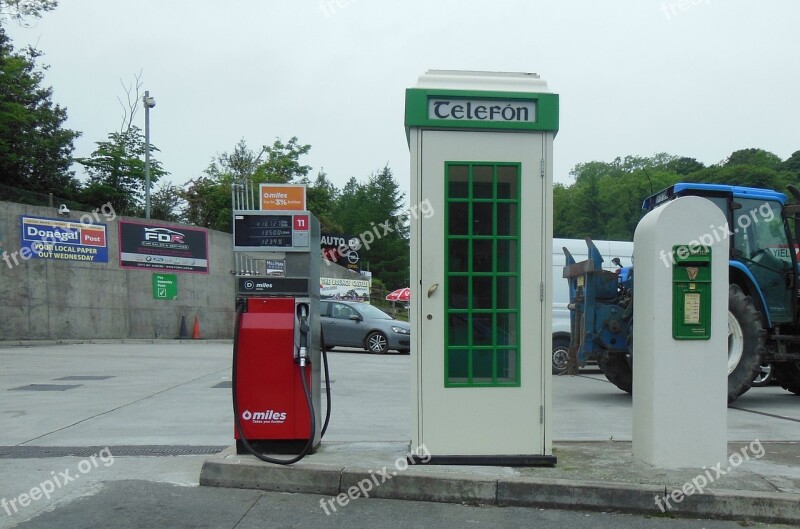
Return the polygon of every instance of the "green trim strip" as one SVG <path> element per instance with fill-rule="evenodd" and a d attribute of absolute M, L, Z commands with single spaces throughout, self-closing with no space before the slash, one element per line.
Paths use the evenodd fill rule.
<path fill-rule="evenodd" d="M 475 91 L 410 88 L 406 90 L 405 126 L 431 128 L 549 131 L 557 132 L 559 127 L 559 94 L 542 93 Z M 452 101 L 452 105 L 444 105 L 440 114 L 447 119 L 437 119 L 429 117 L 429 104 L 432 99 Z M 532 102 L 535 107 L 535 120 L 526 122 L 525 117 L 533 119 L 528 110 Z M 468 101 L 477 101 L 476 105 L 467 105 Z M 487 106 L 493 102 L 497 102 L 497 107 Z M 508 107 L 515 104 L 519 104 L 515 108 Z M 510 111 L 504 114 L 503 110 Z M 463 104 L 457 105 L 462 100 Z"/>

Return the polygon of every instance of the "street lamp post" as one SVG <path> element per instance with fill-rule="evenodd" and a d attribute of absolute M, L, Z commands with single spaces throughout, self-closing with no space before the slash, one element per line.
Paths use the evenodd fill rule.
<path fill-rule="evenodd" d="M 155 106 L 155 99 L 149 96 L 149 91 L 145 91 L 142 101 L 145 109 L 145 198 L 146 202 L 145 215 L 145 219 L 150 219 L 151 208 L 150 187 L 150 153 L 149 120 L 149 110 Z"/>

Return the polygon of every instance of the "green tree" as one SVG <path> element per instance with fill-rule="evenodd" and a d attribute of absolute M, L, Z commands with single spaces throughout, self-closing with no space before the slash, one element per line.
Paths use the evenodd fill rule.
<path fill-rule="evenodd" d="M 734 185 L 782 190 L 789 183 L 796 182 L 800 173 L 800 151 L 785 161 L 772 153 L 759 149 L 743 149 L 734 152 L 722 163 L 707 167 L 693 158 L 660 153 L 650 157 L 630 156 L 618 157 L 611 162 L 593 161 L 579 164 L 570 172 L 575 181 L 569 185 L 556 185 L 553 192 L 554 206 L 554 233 L 556 237 L 632 240 L 634 231 L 643 213 L 641 206 L 643 199 L 680 181 Z"/>
<path fill-rule="evenodd" d="M 161 182 L 158 188 L 151 193 L 151 218 L 175 222 L 179 222 L 182 220 L 180 212 L 180 207 L 184 201 L 181 195 L 182 189 L 171 182 Z"/>
<path fill-rule="evenodd" d="M 785 172 L 789 174 L 792 181 L 797 185 L 800 180 L 800 150 L 795 152 L 781 164 L 781 169 Z"/>
<path fill-rule="evenodd" d="M 577 164 L 570 174 L 575 178 L 575 182 L 569 189 L 571 207 L 568 214 L 570 218 L 570 231 L 560 236 L 581 238 L 589 236 L 600 238 L 594 233 L 597 228 L 604 225 L 605 218 L 602 205 L 599 200 L 600 182 L 605 178 L 621 175 L 622 171 L 613 165 L 601 162 L 590 162 L 582 164 Z"/>
<path fill-rule="evenodd" d="M 97 148 L 89 157 L 79 158 L 75 160 L 85 168 L 89 181 L 83 192 L 84 200 L 93 203 L 99 201 L 110 202 L 119 214 L 135 215 L 140 212 L 144 194 L 145 181 L 144 168 L 144 157 L 145 151 L 144 136 L 138 127 L 130 126 L 126 131 L 110 133 L 107 141 L 96 142 Z M 162 167 L 160 162 L 151 155 L 150 160 L 150 171 L 151 185 L 161 177 L 168 174 Z M 151 143 L 150 147 L 151 153 L 159 151 Z"/>
<path fill-rule="evenodd" d="M 572 198 L 571 187 L 557 182 L 553 187 L 553 201 L 554 205 L 553 216 L 553 231 L 555 237 L 564 238 L 576 238 L 575 234 L 577 230 L 573 221 L 575 207 Z"/>
<path fill-rule="evenodd" d="M 286 143 L 277 138 L 271 146 L 264 145 L 257 151 L 250 148 L 243 138 L 238 142 L 232 152 L 219 154 L 204 171 L 204 175 L 189 181 L 181 194 L 186 203 L 184 214 L 187 221 L 198 226 L 229 232 L 232 232 L 232 208 L 231 187 L 233 183 L 241 184 L 250 183 L 256 192 L 260 183 L 288 183 L 305 179 L 311 167 L 300 163 L 300 158 L 309 152 L 311 146 L 300 144 L 295 136 Z"/>
<path fill-rule="evenodd" d="M 22 25 L 26 24 L 25 19 L 31 17 L 36 18 L 40 18 L 44 12 L 51 11 L 55 9 L 58 3 L 57 0 L 0 0 L 0 24 L 4 18 L 8 18 Z"/>
<path fill-rule="evenodd" d="M 681 177 L 674 171 L 678 168 L 685 171 L 698 166 L 688 158 L 679 158 L 666 153 L 659 153 L 651 157 L 632 156 L 618 157 L 611 162 L 594 161 L 576 165 L 571 174 L 576 181 L 570 186 L 563 185 L 554 187 L 554 233 L 556 237 L 573 238 L 591 237 L 597 239 L 632 240 L 634 230 L 642 215 L 641 205 L 644 198 L 678 181 Z"/>
<path fill-rule="evenodd" d="M 724 162 L 695 172 L 688 176 L 687 181 L 742 186 L 778 190 L 783 190 L 787 184 L 792 183 L 794 179 L 790 167 L 776 155 L 763 149 L 752 148 L 734 151 Z"/>
<path fill-rule="evenodd" d="M 743 165 L 767 168 L 775 170 L 779 169 L 782 162 L 780 157 L 768 151 L 756 148 L 738 150 L 732 153 L 725 162 L 723 166 L 730 167 L 730 166 Z"/>
<path fill-rule="evenodd" d="M 617 178 L 604 180 L 600 186 L 600 193 L 597 198 L 602 205 L 604 219 L 601 230 L 602 239 L 617 240 L 632 240 L 635 228 L 645 212 L 640 208 L 644 199 L 679 180 L 678 175 L 658 168 L 643 168 Z"/>
<path fill-rule="evenodd" d="M 298 182 L 307 185 L 307 207 L 319 220 L 322 232 L 329 233 L 342 233 L 343 229 L 340 223 L 336 220 L 334 212 L 335 203 L 338 196 L 339 192 L 335 185 L 328 178 L 324 170 L 320 170 L 313 184 L 306 176 Z"/>
<path fill-rule="evenodd" d="M 202 176 L 190 180 L 181 193 L 181 197 L 185 202 L 184 217 L 186 221 L 197 226 L 232 233 L 231 178 L 227 177 L 216 178 L 211 176 Z"/>
<path fill-rule="evenodd" d="M 297 137 L 292 137 L 285 145 L 280 139 L 276 138 L 272 145 L 262 147 L 262 154 L 266 154 L 266 159 L 258 165 L 254 176 L 256 182 L 287 183 L 306 177 L 311 169 L 310 166 L 301 164 L 299 159 L 310 151 L 311 146 L 299 144 Z"/>
<path fill-rule="evenodd" d="M 247 144 L 243 137 L 234 147 L 233 151 L 229 153 L 227 152 L 217 155 L 216 160 L 213 160 L 205 172 L 209 177 L 219 180 L 225 178 L 229 178 L 233 180 L 240 181 L 253 177 L 262 161 L 262 158 L 267 148 L 263 146 L 259 152 L 254 152 Z"/>
<path fill-rule="evenodd" d="M 363 206 L 367 200 L 365 187 L 354 177 L 351 177 L 338 194 L 334 207 L 334 216 L 339 224 L 346 230 L 355 234 L 359 233 L 365 229 L 369 225 L 369 221 L 364 218 L 360 213 Z"/>
<path fill-rule="evenodd" d="M 705 165 L 694 158 L 684 157 L 680 157 L 667 164 L 667 169 L 670 171 L 680 175 L 686 176 L 701 170 L 705 168 Z"/>
<path fill-rule="evenodd" d="M 748 165 L 726 165 L 724 166 L 712 166 L 692 174 L 687 179 L 687 181 L 717 184 L 742 186 L 778 190 L 782 190 L 787 182 L 786 173 L 767 167 Z"/>
<path fill-rule="evenodd" d="M 43 71 L 37 68 L 36 61 L 42 54 L 31 47 L 20 53 L 15 51 L 4 29 L 0 26 L 0 183 L 42 193 L 50 192 L 72 199 L 78 188 L 78 183 L 70 169 L 74 140 L 80 134 L 63 126 L 67 118 L 66 109 L 52 102 L 53 89 L 42 87 Z M 16 7 L 17 3 L 6 3 L 0 5 Z"/>
<path fill-rule="evenodd" d="M 133 124 L 141 103 L 140 91 L 142 84 L 140 71 L 129 84 L 122 83 L 126 98 L 124 103 L 121 97 L 117 98 L 122 108 L 122 120 L 119 131 L 108 134 L 107 140 L 96 142 L 97 149 L 88 157 L 78 158 L 75 161 L 83 166 L 89 180 L 81 191 L 81 198 L 88 203 L 98 203 L 111 202 L 117 212 L 124 215 L 144 217 L 146 208 L 145 200 L 145 139 L 141 130 Z M 178 211 L 165 209 L 170 206 L 174 208 L 180 197 L 175 198 L 168 195 L 173 186 L 168 183 L 155 190 L 153 186 L 163 176 L 169 174 L 152 154 L 160 150 L 150 143 L 150 153 L 151 218 L 166 220 L 175 220 L 178 216 Z"/>
<path fill-rule="evenodd" d="M 351 178 L 340 192 L 334 210 L 336 219 L 346 233 L 361 237 L 363 245 L 359 251 L 362 267 L 367 268 L 390 289 L 394 289 L 408 286 L 409 276 L 409 225 L 403 214 L 404 195 L 399 191 L 399 186 L 394 178 L 391 169 L 387 166 L 372 175 L 366 184 L 359 183 L 355 178 Z"/>

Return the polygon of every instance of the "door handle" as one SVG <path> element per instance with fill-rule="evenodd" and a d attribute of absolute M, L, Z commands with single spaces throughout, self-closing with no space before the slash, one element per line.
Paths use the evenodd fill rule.
<path fill-rule="evenodd" d="M 428 290 L 427 293 L 427 297 L 430 298 L 437 289 L 439 285 L 438 283 L 434 283 Z"/>

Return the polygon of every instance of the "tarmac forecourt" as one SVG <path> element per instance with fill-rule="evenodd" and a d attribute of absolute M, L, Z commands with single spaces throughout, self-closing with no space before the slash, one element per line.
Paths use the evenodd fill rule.
<path fill-rule="evenodd" d="M 74 454 L 85 459 L 105 448 L 115 457 L 113 466 L 100 465 L 77 481 L 56 489 L 52 500 L 43 498 L 8 519 L 50 507 L 58 494 L 78 497 L 93 480 L 127 480 L 133 476 L 195 484 L 313 493 L 343 500 L 334 504 L 340 512 L 350 507 L 343 502 L 369 502 L 373 497 L 426 501 L 627 511 L 657 516 L 669 515 L 800 524 L 800 408 L 797 397 L 777 387 L 753 388 L 728 409 L 729 454 L 741 453 L 746 446 L 764 450 L 749 450 L 739 465 L 719 476 L 711 469 L 714 482 L 677 502 L 670 500 L 670 509 L 663 514 L 653 499 L 669 495 L 706 472 L 702 469 L 661 470 L 633 460 L 631 449 L 631 398 L 611 385 L 599 371 L 583 370 L 579 376 L 554 378 L 554 447 L 559 461 L 555 468 L 471 467 L 410 465 L 388 479 L 382 478 L 410 448 L 409 370 L 411 366 L 409 355 L 373 355 L 356 351 L 334 350 L 330 355 L 333 407 L 330 426 L 320 450 L 290 468 L 275 467 L 232 453 L 230 448 L 209 457 L 133 457 L 137 455 L 208 454 L 233 444 L 230 396 L 230 342 L 163 340 L 114 341 L 68 343 L 42 342 L 0 346 L 4 369 L 0 371 L 1 411 L 4 427 L 0 432 L 0 459 L 18 458 L 0 486 L 0 498 L 18 498 L 51 477 L 50 472 L 79 467 L 80 459 L 56 460 L 42 468 L 43 453 Z M 347 493 L 373 475 L 380 484 L 353 499 Z M 707 467 L 713 469 L 719 462 L 709 461 Z"/>

